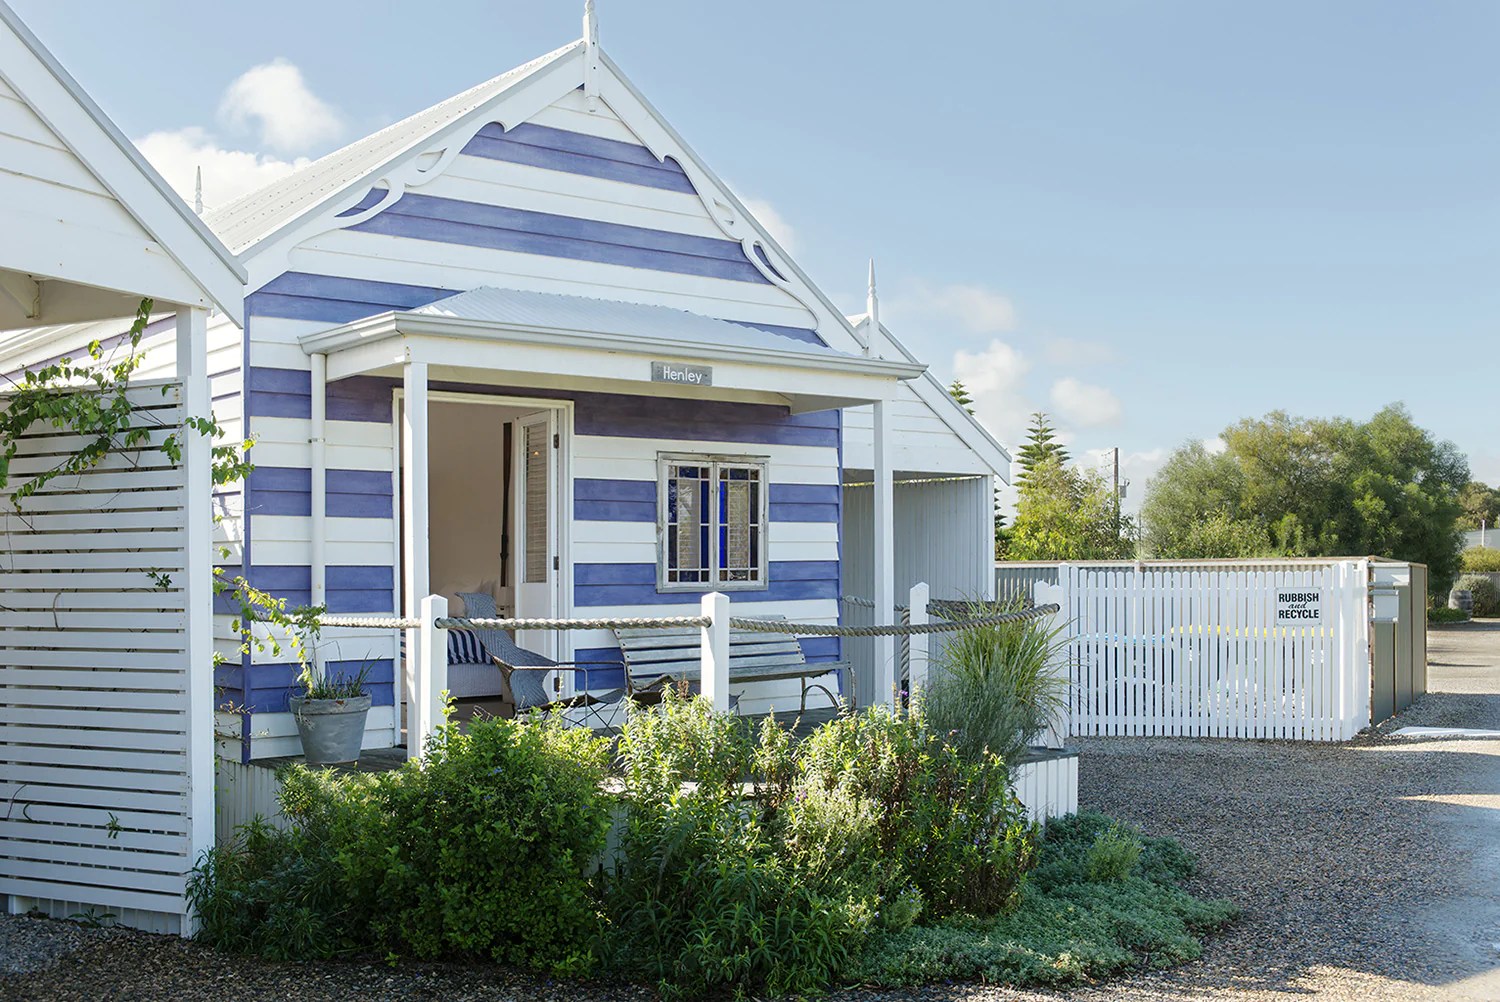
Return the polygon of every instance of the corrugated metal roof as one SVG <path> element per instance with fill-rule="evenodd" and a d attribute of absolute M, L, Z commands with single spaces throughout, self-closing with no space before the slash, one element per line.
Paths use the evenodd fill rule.
<path fill-rule="evenodd" d="M 204 221 L 233 252 L 240 253 L 287 222 L 370 175 L 451 123 L 495 98 L 512 85 L 584 44 L 580 39 L 485 82 L 317 160 L 204 216 Z"/>
<path fill-rule="evenodd" d="M 782 353 L 809 354 L 837 358 L 854 358 L 850 354 L 782 335 L 673 308 L 558 294 L 483 287 L 450 296 L 409 313 L 524 327 L 584 333 L 596 333 L 698 344 L 767 349 Z"/>

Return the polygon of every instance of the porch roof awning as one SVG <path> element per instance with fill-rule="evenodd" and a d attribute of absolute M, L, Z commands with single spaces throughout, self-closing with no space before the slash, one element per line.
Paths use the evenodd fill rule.
<path fill-rule="evenodd" d="M 397 375 L 408 360 L 428 363 L 434 380 L 639 393 L 669 390 L 673 395 L 710 399 L 729 398 L 783 403 L 795 410 L 820 410 L 894 398 L 897 383 L 921 375 L 926 367 L 903 358 L 898 361 L 853 355 L 766 330 L 665 307 L 564 295 L 485 287 L 465 292 L 411 311 L 385 313 L 301 338 L 306 353 L 328 355 L 328 379 L 362 375 Z"/>

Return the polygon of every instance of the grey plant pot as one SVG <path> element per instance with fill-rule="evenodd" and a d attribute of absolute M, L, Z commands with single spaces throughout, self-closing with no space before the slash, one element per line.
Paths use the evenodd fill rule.
<path fill-rule="evenodd" d="M 371 697 L 367 694 L 347 699 L 313 699 L 294 695 L 289 702 L 297 724 L 306 764 L 316 766 L 350 764 L 358 762 L 367 715 L 371 705 Z"/>

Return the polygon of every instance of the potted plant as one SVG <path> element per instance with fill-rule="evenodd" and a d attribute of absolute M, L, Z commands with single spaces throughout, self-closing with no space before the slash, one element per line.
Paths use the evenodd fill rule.
<path fill-rule="evenodd" d="M 372 701 L 365 688 L 373 664 L 366 662 L 355 675 L 335 675 L 319 670 L 313 663 L 306 663 L 297 679 L 304 691 L 290 698 L 290 707 L 297 724 L 306 763 L 311 766 L 345 765 L 357 762 L 361 750 L 366 720 Z"/>

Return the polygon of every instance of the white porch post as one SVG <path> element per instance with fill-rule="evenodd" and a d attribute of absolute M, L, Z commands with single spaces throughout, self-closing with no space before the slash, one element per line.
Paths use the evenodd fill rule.
<path fill-rule="evenodd" d="M 427 742 L 443 719 L 444 693 L 447 688 L 447 629 L 436 627 L 436 620 L 448 617 L 448 602 L 444 596 L 430 595 L 422 598 L 420 606 L 420 658 L 417 673 L 417 683 L 408 716 L 416 724 L 409 724 L 408 757 L 420 757 Z"/>
<path fill-rule="evenodd" d="M 186 723 L 190 856 L 195 863 L 200 853 L 213 847 L 215 838 L 214 797 L 213 609 L 212 574 L 214 562 L 212 500 L 212 441 L 195 430 L 183 428 L 182 462 L 186 483 L 184 521 L 186 543 L 182 585 L 186 601 L 187 709 Z M 181 384 L 183 416 L 208 418 L 212 406 L 207 367 L 207 312 L 202 309 L 179 309 L 176 316 L 177 377 Z M 191 935 L 196 924 L 190 909 L 184 912 L 183 935 Z"/>
<path fill-rule="evenodd" d="M 909 636 L 909 683 L 911 699 L 916 701 L 918 689 L 926 689 L 929 675 L 929 658 L 931 634 L 915 633 Z M 911 626 L 926 625 L 930 620 L 928 610 L 930 591 L 927 582 L 918 582 L 909 591 L 909 621 Z"/>
<path fill-rule="evenodd" d="M 311 428 L 309 441 L 311 457 L 311 602 L 315 607 L 326 603 L 326 418 L 327 354 L 316 353 L 311 356 Z"/>
<path fill-rule="evenodd" d="M 710 625 L 701 628 L 700 692 L 702 696 L 709 699 L 716 712 L 727 713 L 730 709 L 728 688 L 730 633 L 730 597 L 722 592 L 713 592 L 702 596 L 701 615 L 711 620 Z"/>
<path fill-rule="evenodd" d="M 893 438 L 891 403 L 880 399 L 873 404 L 874 487 L 873 510 L 873 563 L 875 615 L 874 622 L 878 625 L 892 625 L 894 617 L 895 593 L 894 562 L 894 506 L 892 456 Z M 874 641 L 875 679 L 874 702 L 895 708 L 895 637 L 881 636 Z"/>
<path fill-rule="evenodd" d="M 1045 618 L 1046 628 L 1050 630 L 1066 630 L 1070 628 L 1067 616 L 1069 605 L 1067 586 L 1069 579 L 1069 567 L 1065 564 L 1058 567 L 1058 581 L 1055 585 L 1041 580 L 1033 586 L 1033 600 L 1036 606 L 1055 604 L 1059 606 L 1059 612 Z M 1052 749 L 1062 749 L 1073 725 L 1069 708 L 1073 702 L 1071 692 L 1065 689 L 1067 700 L 1062 708 L 1056 711 L 1041 737 L 1045 747 Z M 1065 646 L 1063 659 L 1049 668 L 1052 672 L 1061 677 L 1065 686 L 1070 686 L 1067 650 Z M 1068 635 L 1064 632 L 1062 639 L 1067 643 Z"/>
<path fill-rule="evenodd" d="M 421 613 L 420 603 L 429 593 L 429 490 L 428 373 L 427 363 L 407 360 L 403 368 L 404 403 L 402 424 L 403 510 L 403 558 L 404 616 L 416 619 Z M 420 754 L 421 747 L 418 735 L 423 712 L 416 684 L 415 667 L 419 652 L 420 631 L 410 630 L 407 635 L 406 656 L 404 670 L 407 699 L 408 754 Z"/>

